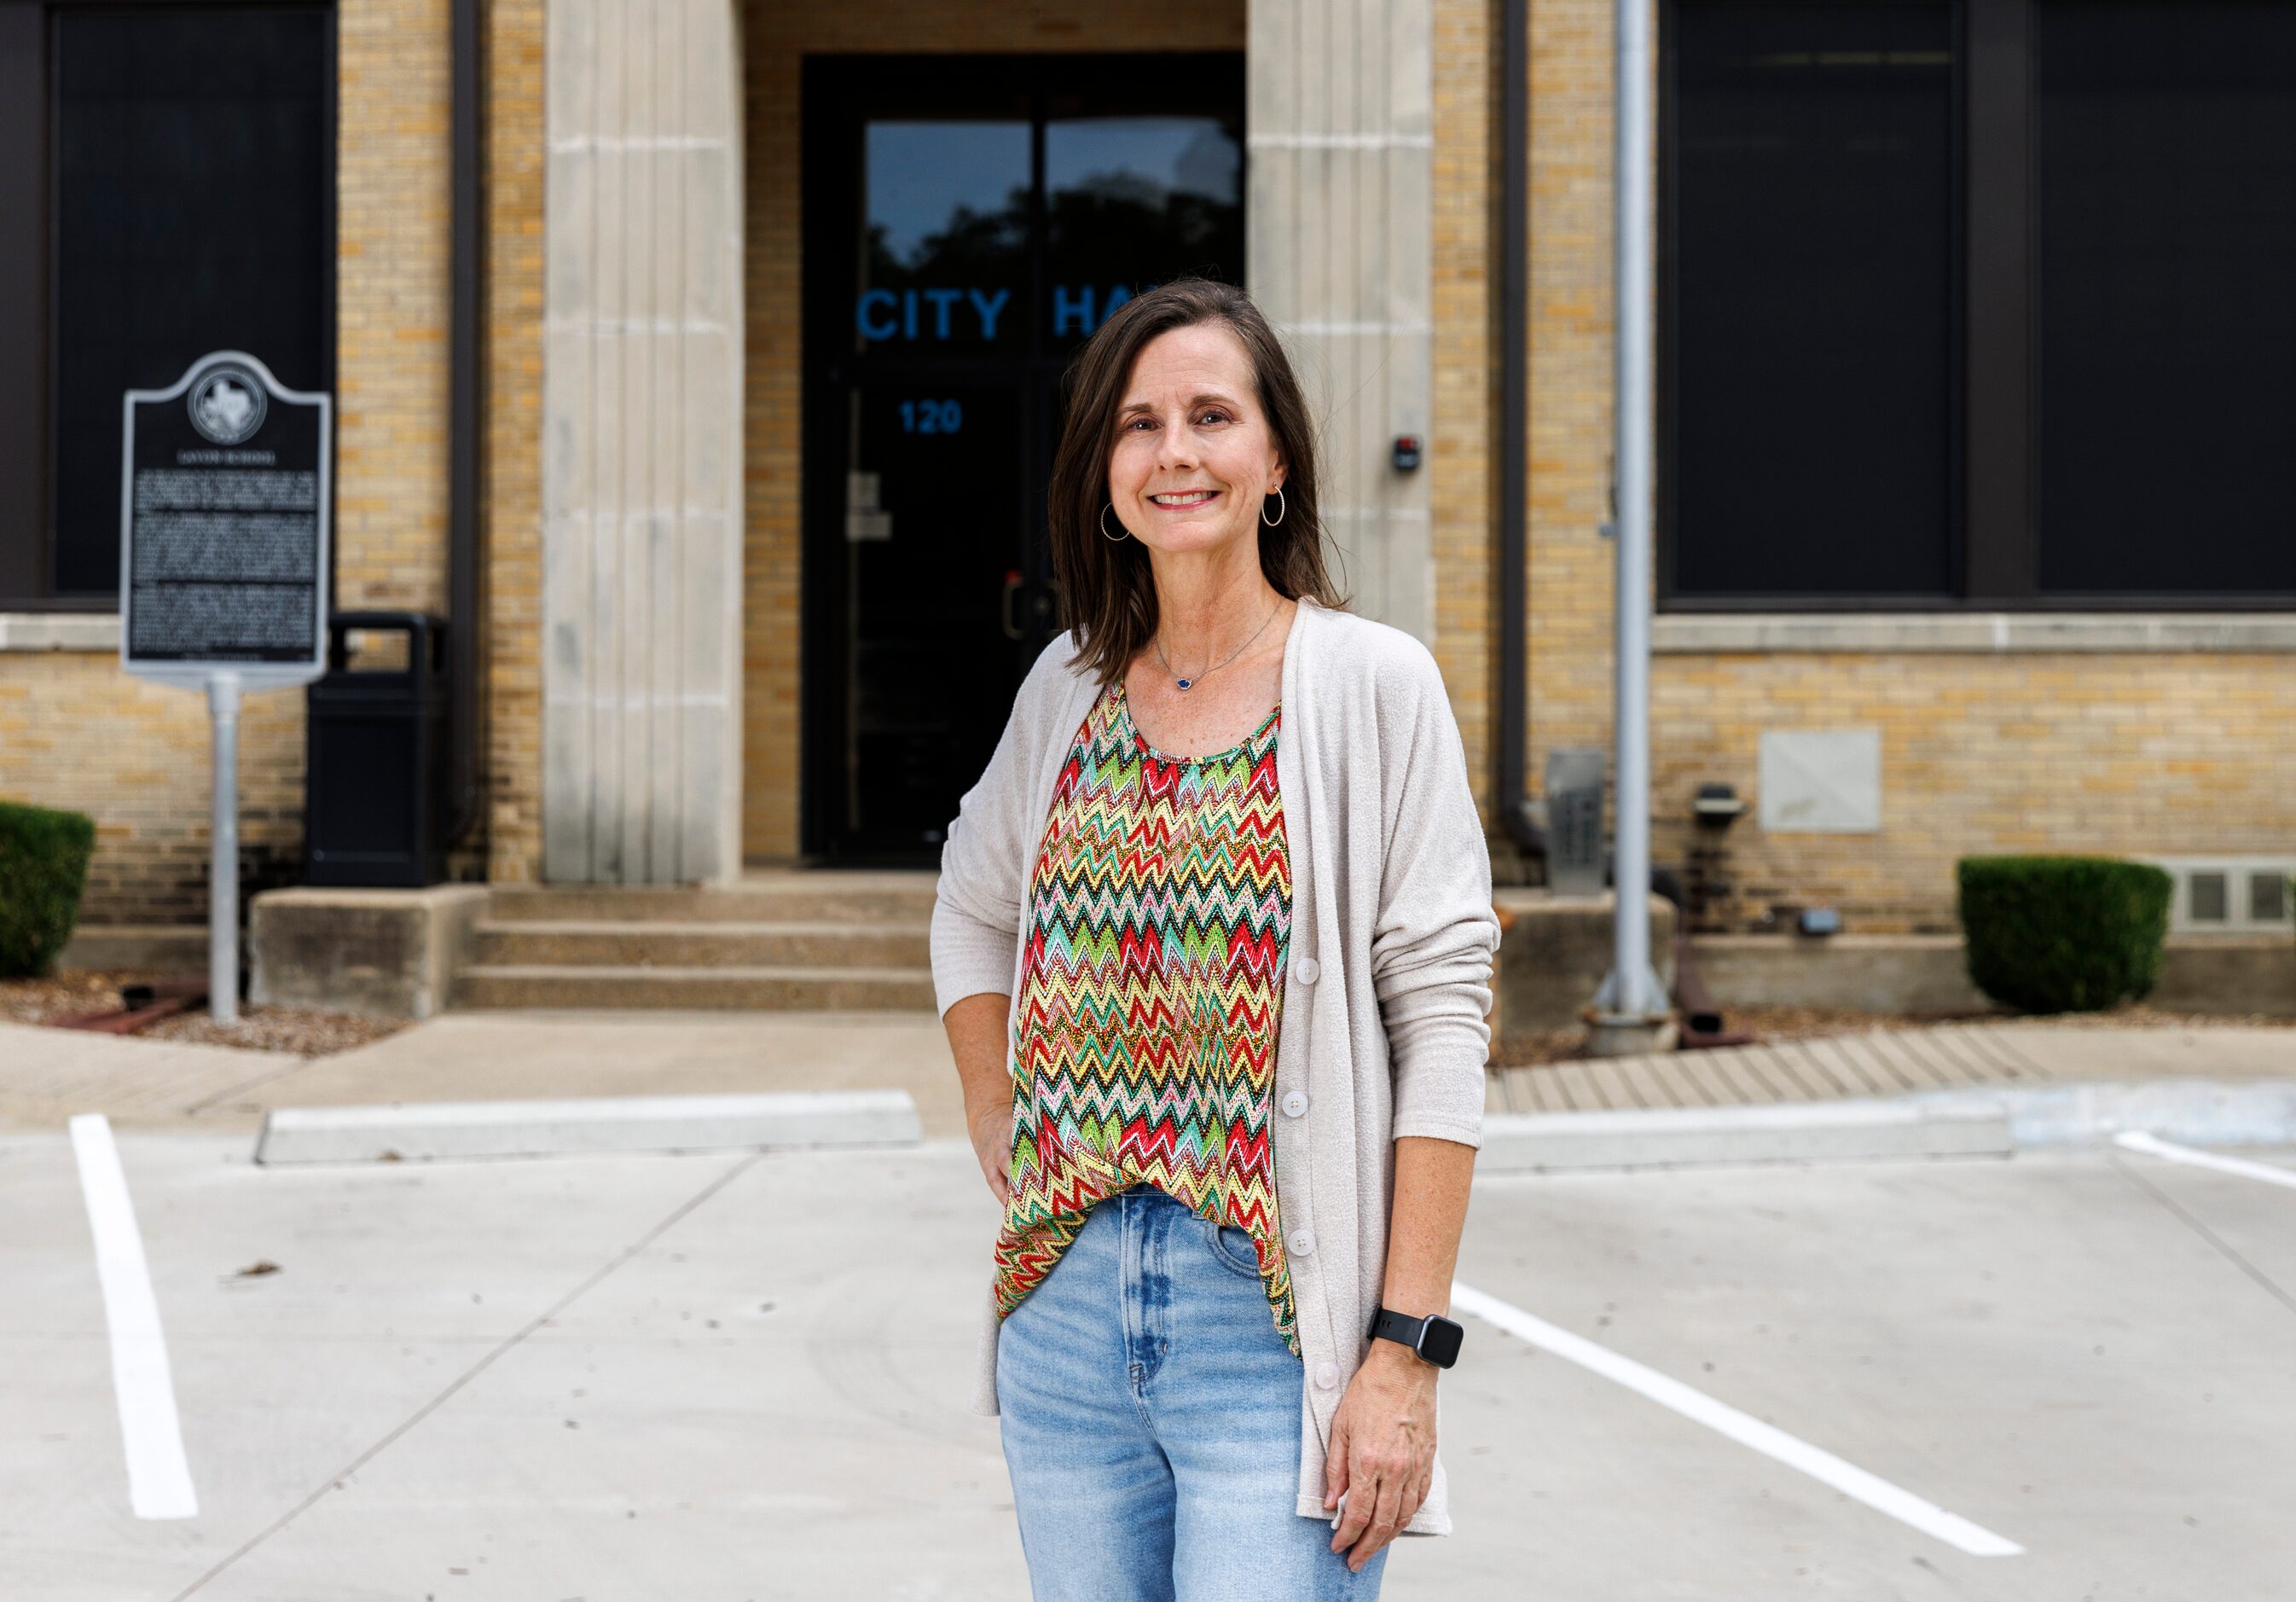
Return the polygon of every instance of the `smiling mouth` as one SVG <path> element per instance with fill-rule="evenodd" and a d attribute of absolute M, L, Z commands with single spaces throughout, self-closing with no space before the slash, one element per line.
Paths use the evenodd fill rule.
<path fill-rule="evenodd" d="M 1152 504 L 1169 508 L 1186 508 L 1206 504 L 1219 492 L 1209 489 L 1193 489 L 1190 490 L 1151 494 L 1148 497 Z"/>

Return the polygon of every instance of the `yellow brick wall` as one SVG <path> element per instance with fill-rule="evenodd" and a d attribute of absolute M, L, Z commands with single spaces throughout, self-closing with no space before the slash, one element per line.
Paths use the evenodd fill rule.
<path fill-rule="evenodd" d="M 494 0 L 488 10 L 487 135 L 488 275 L 483 606 L 488 621 L 485 646 L 488 878 L 496 882 L 534 882 L 540 874 L 542 755 L 540 631 L 541 611 L 540 431 L 544 274 L 544 0 Z"/>
<path fill-rule="evenodd" d="M 1757 928 L 1771 906 L 1836 905 L 1851 929 L 1876 932 L 1952 930 L 1956 858 L 1997 851 L 2193 853 L 2285 850 L 2296 832 L 2296 764 L 2285 731 L 2296 726 L 2296 658 L 2274 654 L 2136 653 L 1984 654 L 1898 653 L 1660 654 L 1652 664 L 1653 861 L 1682 868 L 1692 843 L 1687 806 L 1699 782 L 1730 782 L 1751 809 L 1726 834 L 1731 897 L 1713 922 Z M 1611 744 L 1613 546 L 1600 538 L 1611 423 L 1610 0 L 1532 0 L 1529 547 L 1531 785 L 1539 786 L 1546 752 L 1556 746 Z M 1877 834 L 1762 834 L 1755 813 L 1760 731 L 1856 727 L 1882 731 L 1882 827 Z"/>
<path fill-rule="evenodd" d="M 0 798 L 90 813 L 97 823 L 96 850 L 80 915 L 83 924 L 201 923 L 207 918 L 210 805 L 209 723 L 204 694 L 152 686 L 123 675 L 115 654 L 71 652 L 0 652 Z M 240 838 L 243 882 L 266 889 L 300 876 L 304 702 L 300 691 L 273 691 L 243 697 L 240 731 Z"/>
<path fill-rule="evenodd" d="M 813 0 L 749 0 L 742 9 L 746 95 L 746 480 L 743 850 L 752 860 L 785 858 L 798 851 L 800 604 L 799 62 L 803 53 L 1241 50 L 1244 43 L 1244 0 L 1179 0 L 1151 7 L 1113 7 L 1074 0 L 1039 0 L 1020 5 L 922 0 L 865 0 L 850 5 L 823 5 Z"/>
<path fill-rule="evenodd" d="M 1949 927 L 1954 858 L 1989 850 L 2215 851 L 2283 849 L 2296 824 L 2296 772 L 2280 733 L 2296 719 L 2296 666 L 2281 655 L 1662 654 L 1652 667 L 1656 860 L 1680 868 L 1693 836 L 1683 815 L 1697 782 L 1724 779 L 1752 802 L 1762 728 L 1881 728 L 1884 824 L 1879 836 L 1763 835 L 1751 813 L 1726 836 L 1734 898 L 1717 920 L 1748 927 L 1771 905 L 1840 905 L 1854 927 L 1875 931 Z M 348 0 L 341 12 L 343 85 L 340 556 L 343 604 L 442 605 L 445 593 L 447 48 L 445 0 Z M 744 851 L 768 859 L 795 851 L 798 791 L 798 62 L 803 51 L 1242 48 L 1242 0 L 1200 0 L 1145 14 L 1059 5 L 947 8 L 913 0 L 841 9 L 753 0 L 745 6 L 748 357 Z M 1609 8 L 1606 0 L 1533 0 L 1529 520 L 1531 784 L 1555 745 L 1609 745 L 1611 546 L 1597 537 L 1610 440 Z M 487 547 L 489 876 L 511 882 L 536 876 L 540 825 L 538 426 L 542 275 L 542 0 L 498 0 L 490 11 Z M 1496 43 L 1492 8 L 1473 0 L 1435 0 L 1435 405 L 1430 466 L 1438 583 L 1437 644 L 1487 817 L 1493 802 Z M 100 794 L 102 834 L 90 915 L 98 921 L 197 920 L 205 852 L 205 719 L 197 698 L 125 683 L 108 656 L 0 655 L 0 793 L 69 805 Z M 285 864 L 299 850 L 299 695 L 251 698 L 242 752 L 250 853 Z"/>
<path fill-rule="evenodd" d="M 451 218 L 451 47 L 449 0 L 344 0 L 339 6 L 337 471 L 334 485 L 338 606 L 445 611 L 447 596 L 447 455 Z"/>
<path fill-rule="evenodd" d="M 1483 0 L 1434 0 L 1432 255 L 1433 325 L 1433 404 L 1429 459 L 1436 591 L 1436 652 L 1460 727 L 1470 773 L 1488 828 L 1494 817 L 1493 694 L 1496 688 L 1496 352 L 1493 341 L 1496 282 L 1497 122 L 1495 9 Z"/>
<path fill-rule="evenodd" d="M 339 606 L 444 609 L 446 586 L 449 111 L 447 0 L 341 0 L 339 9 L 337 479 L 334 532 Z M 0 796 L 88 811 L 98 819 L 98 848 L 82 916 L 88 924 L 202 922 L 205 916 L 209 807 L 209 727 L 204 697 L 127 679 L 112 653 L 0 652 Z M 283 690 L 247 696 L 241 731 L 242 871 L 258 889 L 300 875 L 304 696 Z"/>
<path fill-rule="evenodd" d="M 1716 921 L 1754 927 L 1772 904 L 1839 906 L 1849 926 L 1869 932 L 1954 932 L 1954 860 L 1966 855 L 2016 850 L 2127 855 L 2286 852 L 2296 835 L 2296 767 L 2285 735 L 2296 723 L 2296 666 L 2276 654 L 2043 653 L 2008 655 L 1858 653 L 1660 657 L 1652 687 L 1654 859 L 1681 865 L 1689 850 L 1688 801 L 1700 781 L 1731 782 L 1751 809 L 1727 833 L 1733 897 Z M 1882 826 L 1877 834 L 1762 834 L 1752 809 L 1762 728 L 1878 728 L 1881 741 Z"/>
<path fill-rule="evenodd" d="M 1547 752 L 1555 747 L 1610 743 L 1612 546 L 1595 532 L 1603 517 L 1611 423 L 1609 194 L 1611 12 L 1604 0 L 1533 0 L 1530 8 L 1530 251 L 1528 454 L 1529 785 L 1538 792 Z"/>

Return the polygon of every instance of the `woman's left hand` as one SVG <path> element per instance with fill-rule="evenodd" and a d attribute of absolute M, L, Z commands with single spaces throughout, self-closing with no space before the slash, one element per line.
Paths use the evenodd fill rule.
<path fill-rule="evenodd" d="M 1357 1571 L 1398 1533 L 1423 1501 L 1430 1487 L 1436 1445 L 1436 1384 L 1440 1370 L 1398 1343 L 1374 1340 L 1365 1360 L 1352 1377 L 1334 1415 L 1326 1461 L 1324 1508 L 1337 1509 L 1342 1492 L 1348 1499 L 1331 1545 L 1333 1551 L 1345 1551 L 1350 1571 Z"/>

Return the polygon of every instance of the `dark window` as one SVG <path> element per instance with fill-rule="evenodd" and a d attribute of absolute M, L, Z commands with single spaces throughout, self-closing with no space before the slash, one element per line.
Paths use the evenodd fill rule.
<path fill-rule="evenodd" d="M 863 130 L 862 154 L 865 237 L 853 313 L 857 349 L 898 349 L 907 354 L 956 360 L 1025 350 L 1029 341 L 1023 301 L 1028 280 L 1031 182 L 1031 125 L 1022 119 L 872 119 Z"/>
<path fill-rule="evenodd" d="M 1214 116 L 1111 115 L 1052 119 L 1043 127 L 1046 217 L 1046 266 L 1051 290 L 1042 310 L 1048 349 L 1072 352 L 1136 288 L 1193 273 L 1241 282 L 1242 148 L 1229 122 Z"/>
<path fill-rule="evenodd" d="M 1950 10 L 1944 4 L 1682 4 L 1674 37 L 1671 405 L 1674 587 L 1679 593 L 1943 596 L 1952 588 L 1955 539 L 1955 155 Z"/>
<path fill-rule="evenodd" d="M 1662 105 L 1659 593 L 1671 609 L 2242 606 L 2296 604 L 2296 542 L 2286 527 L 2296 489 L 2296 3 L 2287 0 L 1667 1 Z"/>
<path fill-rule="evenodd" d="M 0 257 L 0 374 L 32 423 L 0 456 L 0 601 L 101 601 L 116 595 L 119 537 L 119 484 L 123 391 L 172 384 L 197 356 L 224 348 L 256 354 L 288 388 L 331 390 L 333 381 L 333 53 L 330 11 L 313 5 L 169 6 L 140 10 L 0 3 L 0 202 L 36 226 L 9 229 Z"/>
<path fill-rule="evenodd" d="M 2296 591 L 2296 5 L 2283 0 L 2177 0 L 2174 5 L 2124 0 L 2043 0 L 2035 13 L 2038 295 L 2037 365 L 2038 587 L 2070 592 Z"/>

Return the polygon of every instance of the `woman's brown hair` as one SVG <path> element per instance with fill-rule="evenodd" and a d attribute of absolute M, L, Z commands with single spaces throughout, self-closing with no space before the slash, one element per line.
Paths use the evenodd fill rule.
<path fill-rule="evenodd" d="M 1258 532 L 1261 570 L 1271 586 L 1288 599 L 1307 596 L 1334 609 L 1346 605 L 1326 571 L 1317 495 L 1314 423 L 1292 366 L 1269 324 L 1242 288 L 1191 276 L 1159 285 L 1121 304 L 1078 352 L 1063 375 L 1064 421 L 1050 480 L 1047 511 L 1054 571 L 1062 598 L 1062 620 L 1078 634 L 1078 658 L 1104 686 L 1114 683 L 1158 631 L 1158 604 L 1148 554 L 1136 539 L 1110 540 L 1099 530 L 1120 408 L 1136 357 L 1148 342 L 1170 329 L 1221 323 L 1237 336 L 1252 367 L 1256 395 L 1286 468 L 1281 522 L 1270 528 L 1262 515 Z"/>

